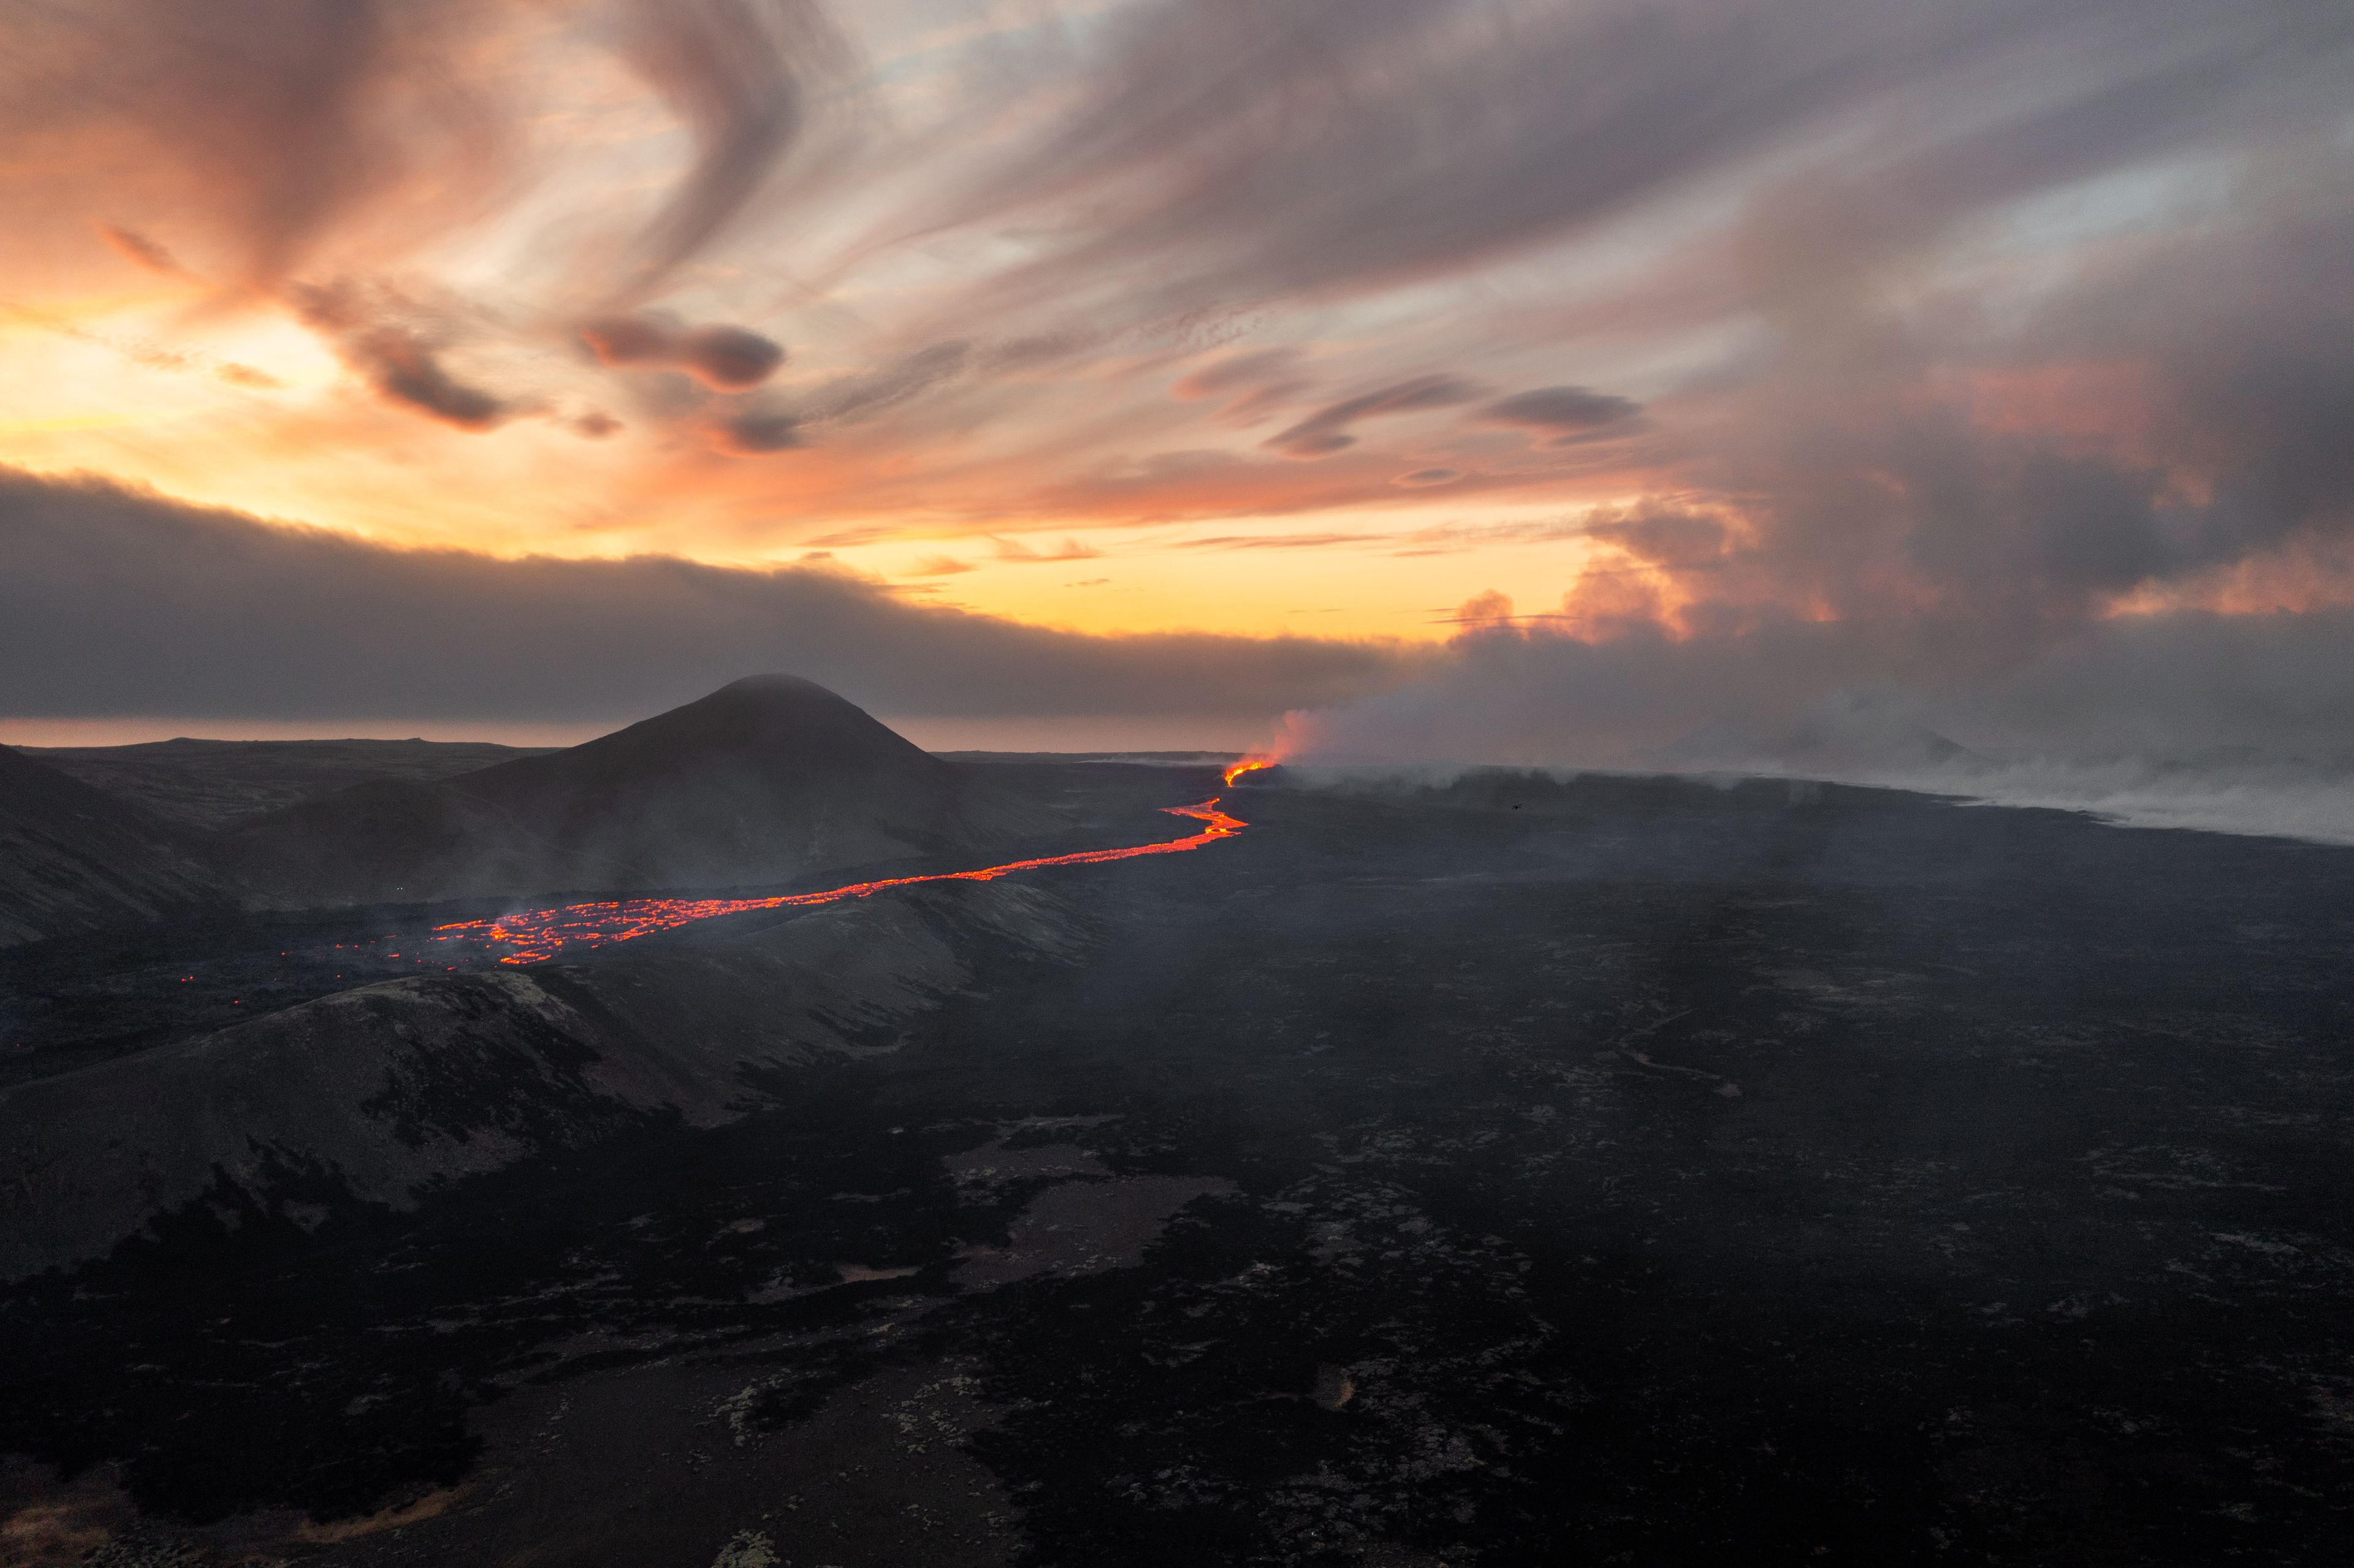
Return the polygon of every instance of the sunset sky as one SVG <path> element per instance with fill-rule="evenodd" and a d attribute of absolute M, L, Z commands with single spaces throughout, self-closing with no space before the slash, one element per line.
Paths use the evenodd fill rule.
<path fill-rule="evenodd" d="M 1593 757 L 1868 692 L 1982 745 L 2316 746 L 2354 715 L 2354 9 L 2332 0 L 1131 0 L 1113 4 L 758 0 L 60 0 L 13 8 L 0 89 L 0 737 L 23 743 L 322 732 L 575 738 L 762 667 L 811 674 L 935 745 L 1250 746 L 1291 709 L 1332 733 L 1402 722 L 1434 753 Z"/>

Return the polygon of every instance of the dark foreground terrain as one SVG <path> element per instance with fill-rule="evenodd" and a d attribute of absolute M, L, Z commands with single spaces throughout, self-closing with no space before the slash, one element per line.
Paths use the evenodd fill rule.
<path fill-rule="evenodd" d="M 2173 832 L 1831 787 L 1477 776 L 1443 791 L 1352 793 L 1247 782 L 1226 796 L 1250 831 L 1196 853 L 905 890 L 849 905 L 735 916 L 521 971 L 484 962 L 418 975 L 361 916 L 307 933 L 291 916 L 19 948 L 0 978 L 31 1040 L 0 1107 L 13 1282 L 0 1298 L 1 1562 L 817 1565 L 2274 1563 L 2345 1565 L 2354 1531 L 2354 852 Z M 1188 828 L 1149 810 L 1215 792 L 1208 769 L 1009 766 L 1007 788 L 1093 809 L 1126 842 Z M 79 1023 L 143 1008 L 136 1031 L 77 1047 Z"/>

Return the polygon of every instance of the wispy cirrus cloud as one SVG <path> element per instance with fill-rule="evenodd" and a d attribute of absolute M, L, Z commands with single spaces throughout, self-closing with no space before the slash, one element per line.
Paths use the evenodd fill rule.
<path fill-rule="evenodd" d="M 1353 446 L 1358 439 L 1352 427 L 1360 420 L 1451 407 L 1469 402 L 1479 396 L 1476 386 L 1452 376 L 1426 375 L 1332 403 L 1266 441 L 1266 447 L 1294 458 L 1320 458 Z"/>
<path fill-rule="evenodd" d="M 1126 0 L 1070 24 L 789 0 L 239 0 L 164 15 L 123 0 L 61 0 L 25 14 L 0 71 L 11 237 L 0 296 L 50 324 L 1 342 L 0 454 L 54 471 L 83 466 L 403 538 L 477 537 L 504 553 L 779 555 L 813 544 L 877 571 L 954 560 L 975 603 L 1023 591 L 1000 563 L 1079 558 L 1045 541 L 1182 522 L 1205 535 L 1169 555 L 1327 550 L 1337 599 L 1367 599 L 1362 561 L 1521 562 L 1516 620 L 1599 648 L 1838 624 L 1896 670 L 2032 661 L 2124 615 L 2326 613 L 2354 598 L 2353 319 L 2340 276 L 2354 237 L 2344 105 L 2354 93 L 2354 16 L 2342 7 L 2126 0 L 1895 7 L 1876 0 L 1305 0 L 1274 7 Z M 1817 666 L 1760 658 L 1795 694 Z M 91 408 L 33 408 L 66 379 Z"/>

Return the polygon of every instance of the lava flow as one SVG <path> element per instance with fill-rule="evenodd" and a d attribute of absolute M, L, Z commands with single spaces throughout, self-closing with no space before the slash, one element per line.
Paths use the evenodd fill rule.
<path fill-rule="evenodd" d="M 1257 756 L 1247 756 L 1225 768 L 1222 773 L 1222 781 L 1231 787 L 1237 779 L 1249 772 L 1268 768 L 1278 765 L 1278 758 Z"/>
<path fill-rule="evenodd" d="M 1206 824 L 1203 831 L 1181 839 L 1127 848 L 1085 851 L 971 870 L 877 880 L 817 892 L 756 898 L 716 899 L 634 898 L 520 912 L 491 919 L 458 923 L 434 928 L 437 941 L 463 940 L 506 946 L 514 950 L 500 957 L 503 964 L 521 964 L 546 960 L 569 946 L 594 946 L 634 938 L 716 916 L 748 911 L 822 905 L 871 895 L 889 888 L 950 880 L 989 881 L 1011 873 L 1051 866 L 1087 864 L 1194 850 L 1239 832 L 1247 823 L 1218 809 L 1218 797 L 1196 804 L 1161 809 L 1170 814 L 1197 819 Z M 1228 770 L 1227 781 L 1250 768 L 1270 764 L 1246 762 Z"/>

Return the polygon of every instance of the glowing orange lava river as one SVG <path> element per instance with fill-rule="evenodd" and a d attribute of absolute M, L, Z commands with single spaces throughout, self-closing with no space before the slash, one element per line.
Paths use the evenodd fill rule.
<path fill-rule="evenodd" d="M 975 869 L 877 880 L 822 891 L 766 897 L 721 899 L 634 898 L 524 911 L 492 918 L 435 927 L 435 940 L 468 942 L 510 949 L 499 958 L 503 964 L 522 964 L 547 960 L 567 948 L 625 940 L 708 918 L 742 912 L 822 905 L 866 896 L 889 888 L 954 880 L 986 881 L 1016 872 L 1052 866 L 1089 864 L 1195 850 L 1240 832 L 1247 823 L 1220 810 L 1218 797 L 1196 804 L 1162 809 L 1170 814 L 1196 819 L 1206 824 L 1202 831 L 1180 839 L 1126 848 L 1086 851 Z M 1271 763 L 1247 759 L 1226 769 L 1225 781 Z"/>

